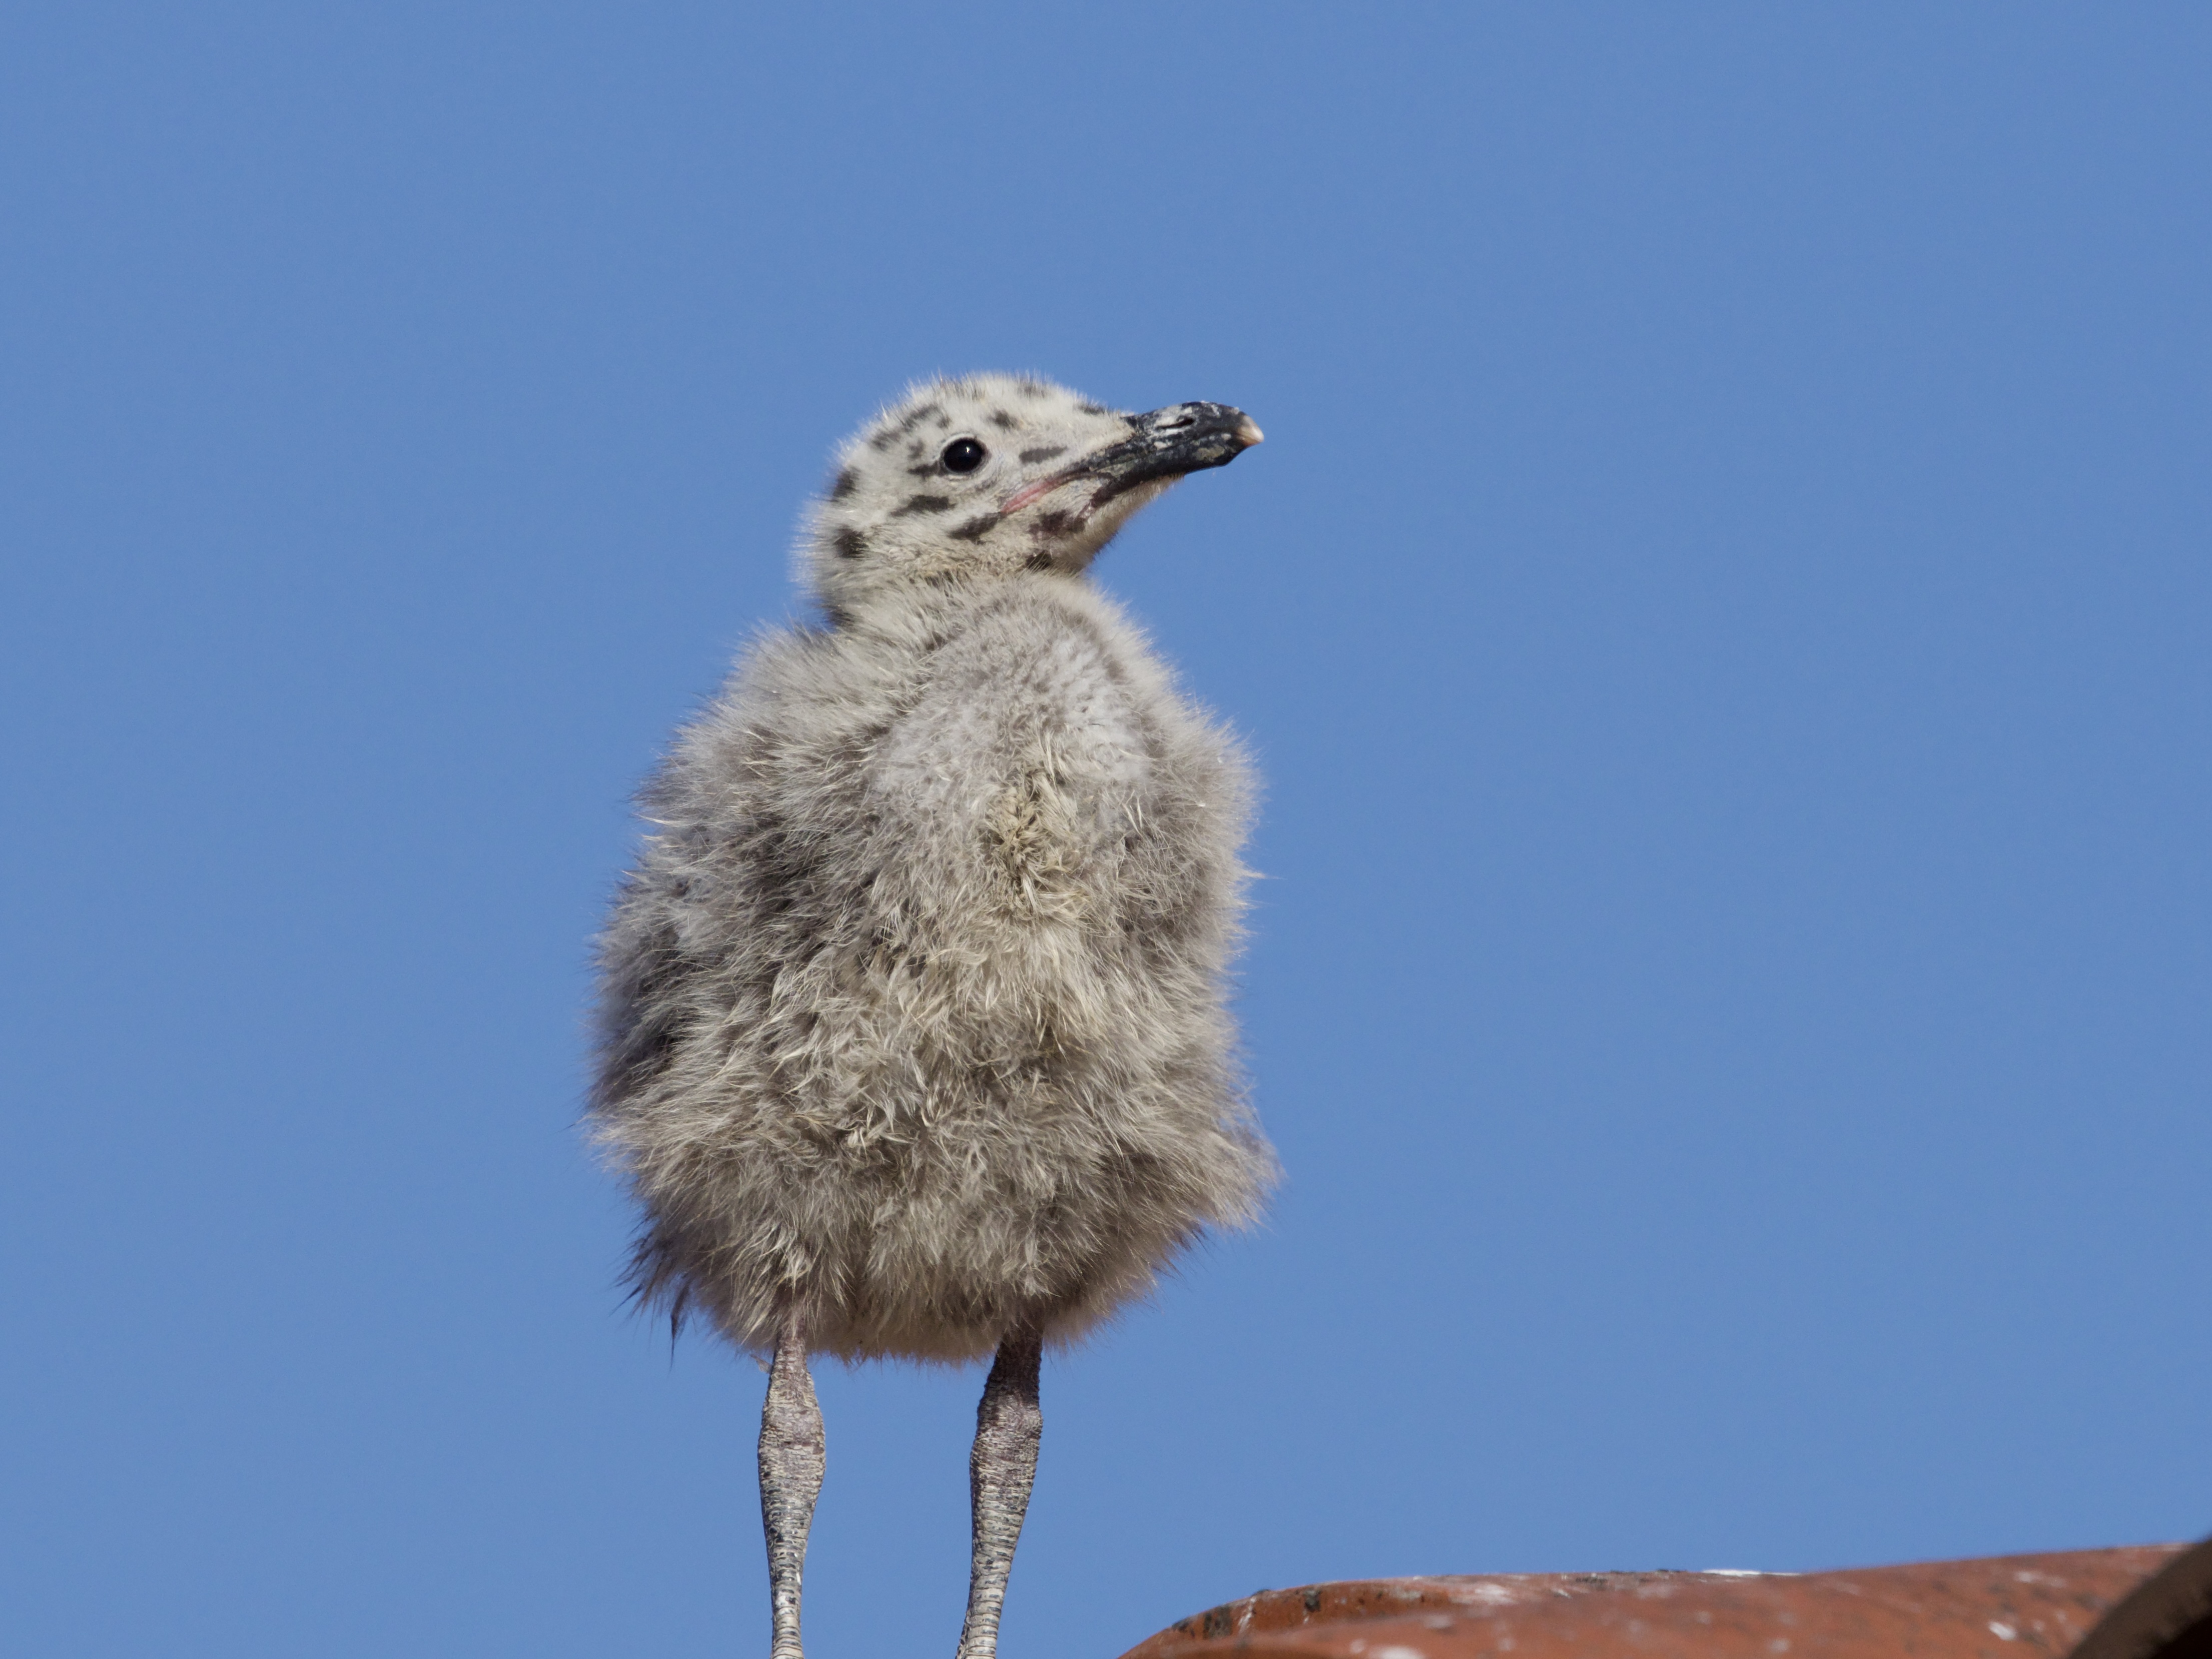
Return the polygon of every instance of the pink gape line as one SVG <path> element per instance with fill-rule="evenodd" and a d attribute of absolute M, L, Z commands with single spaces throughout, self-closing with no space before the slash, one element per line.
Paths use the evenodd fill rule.
<path fill-rule="evenodd" d="M 1009 515 L 1054 490 L 1075 480 L 1071 475 L 1059 474 L 1034 483 L 1016 492 L 1000 508 L 1001 517 Z"/>

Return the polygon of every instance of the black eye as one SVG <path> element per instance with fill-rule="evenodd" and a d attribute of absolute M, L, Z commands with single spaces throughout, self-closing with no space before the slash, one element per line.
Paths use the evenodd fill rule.
<path fill-rule="evenodd" d="M 960 437 L 947 445 L 941 456 L 942 464 L 947 471 L 957 473 L 972 472 L 979 467 L 987 457 L 988 452 L 981 442 L 971 437 Z"/>

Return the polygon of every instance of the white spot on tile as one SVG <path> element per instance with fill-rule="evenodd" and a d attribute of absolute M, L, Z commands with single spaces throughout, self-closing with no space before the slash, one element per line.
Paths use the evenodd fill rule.
<path fill-rule="evenodd" d="M 1480 1605 L 1498 1606 L 1514 1604 L 1522 1599 L 1522 1593 L 1514 1588 L 1499 1583 L 1486 1583 L 1453 1588 L 1449 1593 L 1449 1599 L 1457 1606 Z"/>

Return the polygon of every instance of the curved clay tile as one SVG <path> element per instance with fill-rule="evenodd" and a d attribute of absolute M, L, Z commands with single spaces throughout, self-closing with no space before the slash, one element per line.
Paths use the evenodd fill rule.
<path fill-rule="evenodd" d="M 2212 1659 L 2212 1539 L 2178 1556 L 2130 1594 L 2075 1649 L 2069 1659 Z"/>
<path fill-rule="evenodd" d="M 1439 1577 L 1336 1583 L 1256 1594 L 1182 1621 L 1133 1649 L 1125 1659 L 1206 1659 L 1238 1653 L 1265 1659 L 2053 1659 L 2069 1654 L 2104 1615 L 2183 1548 L 2167 1544 L 1796 1574 L 1673 1571 Z"/>

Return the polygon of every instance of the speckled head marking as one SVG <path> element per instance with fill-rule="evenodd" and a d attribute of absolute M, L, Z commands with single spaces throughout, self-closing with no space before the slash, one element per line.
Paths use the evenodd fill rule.
<path fill-rule="evenodd" d="M 1058 386 L 1030 377 L 984 374 L 919 384 L 842 446 L 830 486 L 813 508 L 802 548 L 803 574 L 834 617 L 855 617 L 879 600 L 919 585 L 1079 574 L 1133 514 L 1185 473 L 1224 465 L 1262 435 L 1248 416 L 1227 405 L 1189 402 L 1139 415 L 1112 410 Z"/>

